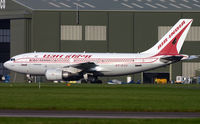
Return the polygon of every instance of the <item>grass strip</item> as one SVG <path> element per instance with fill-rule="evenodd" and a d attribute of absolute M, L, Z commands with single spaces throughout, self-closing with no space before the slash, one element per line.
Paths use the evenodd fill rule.
<path fill-rule="evenodd" d="M 200 85 L 139 85 L 135 84 L 129 85 L 123 85 L 89 84 L 73 85 L 68 87 L 64 84 L 41 83 L 41 88 L 39 89 L 37 84 L 32 84 L 14 83 L 6 84 L 0 83 L 0 109 L 21 109 L 44 110 L 78 110 L 117 111 L 141 111 L 174 112 L 200 112 Z"/>

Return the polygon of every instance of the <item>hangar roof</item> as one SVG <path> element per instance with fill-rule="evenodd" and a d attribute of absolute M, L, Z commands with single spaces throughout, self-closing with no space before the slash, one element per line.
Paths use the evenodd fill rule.
<path fill-rule="evenodd" d="M 73 11 L 78 9 L 81 11 L 168 11 L 196 11 L 200 11 L 200 0 L 11 0 L 32 10 L 61 10 L 68 11 L 66 10 Z"/>

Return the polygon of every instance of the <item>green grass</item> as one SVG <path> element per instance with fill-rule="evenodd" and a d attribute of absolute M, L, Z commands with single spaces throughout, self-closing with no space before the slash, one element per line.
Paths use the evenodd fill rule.
<path fill-rule="evenodd" d="M 3 124 L 199 124 L 200 120 L 200 119 L 77 119 L 73 118 L 69 119 L 63 118 L 0 118 L 0 123 Z"/>
<path fill-rule="evenodd" d="M 0 83 L 0 109 L 17 109 L 50 110 L 88 110 L 111 111 L 175 111 L 196 112 L 200 112 L 200 85 L 135 85 L 104 85 L 106 84 L 98 85 L 87 84 L 83 85 L 73 85 L 69 87 L 65 86 L 65 84 L 53 84 L 42 83 L 40 90 L 37 84 L 20 84 L 14 83 L 6 84 Z"/>

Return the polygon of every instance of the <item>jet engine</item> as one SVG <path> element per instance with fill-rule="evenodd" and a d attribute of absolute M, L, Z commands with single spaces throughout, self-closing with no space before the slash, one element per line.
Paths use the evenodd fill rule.
<path fill-rule="evenodd" d="M 48 69 L 45 74 L 47 80 L 54 80 L 52 81 L 59 80 L 66 80 L 64 81 L 78 80 L 82 78 L 81 74 L 80 76 L 79 73 L 73 73 L 61 70 L 62 69 Z"/>

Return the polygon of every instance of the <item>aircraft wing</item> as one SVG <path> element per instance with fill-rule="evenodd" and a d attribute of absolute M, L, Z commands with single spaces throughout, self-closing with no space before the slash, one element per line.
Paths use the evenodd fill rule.
<path fill-rule="evenodd" d="M 92 70 L 90 69 L 97 67 L 95 66 L 99 66 L 97 65 L 93 62 L 87 62 L 85 63 L 81 63 L 72 65 L 70 66 L 84 71 L 87 71 Z"/>
<path fill-rule="evenodd" d="M 86 62 L 84 63 L 80 63 L 67 66 L 63 67 L 63 70 L 73 73 L 82 72 L 94 72 L 98 70 L 95 70 L 95 67 L 99 66 L 93 62 Z"/>

